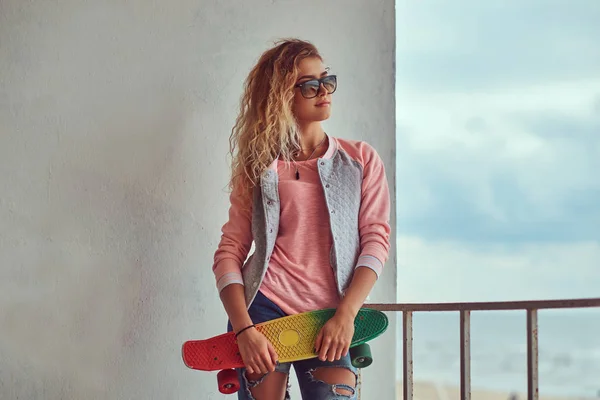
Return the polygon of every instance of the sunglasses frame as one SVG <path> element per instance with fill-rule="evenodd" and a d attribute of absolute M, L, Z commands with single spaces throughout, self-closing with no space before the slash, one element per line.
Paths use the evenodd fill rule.
<path fill-rule="evenodd" d="M 294 88 L 298 88 L 297 87 L 301 88 L 301 93 L 303 97 L 307 99 L 311 99 L 317 97 L 319 93 L 321 86 L 322 85 L 325 89 L 328 95 L 329 94 L 333 94 L 337 89 L 337 75 L 328 75 L 321 78 L 315 79 L 311 79 L 307 81 L 295 85 Z M 303 86 L 310 82 L 315 82 L 316 80 L 319 84 L 318 90 L 314 96 L 308 97 L 304 94 Z M 334 77 L 335 83 L 335 88 L 330 93 L 325 87 L 325 83 L 324 85 L 323 81 L 329 79 Z"/>

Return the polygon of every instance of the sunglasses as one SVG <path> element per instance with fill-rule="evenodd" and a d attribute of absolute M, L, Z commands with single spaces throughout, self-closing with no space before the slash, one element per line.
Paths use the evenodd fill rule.
<path fill-rule="evenodd" d="M 303 97 L 308 99 L 316 97 L 322 84 L 328 94 L 334 93 L 337 87 L 337 75 L 329 75 L 322 78 L 309 80 L 305 82 L 293 86 L 301 88 L 301 93 Z"/>

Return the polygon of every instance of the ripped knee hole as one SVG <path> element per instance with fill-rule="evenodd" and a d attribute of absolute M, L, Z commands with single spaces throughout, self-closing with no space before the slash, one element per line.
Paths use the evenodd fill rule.
<path fill-rule="evenodd" d="M 313 379 L 331 385 L 333 390 L 337 394 L 349 396 L 354 395 L 357 383 L 357 375 L 350 369 L 346 367 L 319 367 L 319 368 L 307 371 Z"/>

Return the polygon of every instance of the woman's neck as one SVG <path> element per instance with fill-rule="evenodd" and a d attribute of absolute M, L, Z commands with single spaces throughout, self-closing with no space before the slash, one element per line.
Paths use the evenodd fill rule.
<path fill-rule="evenodd" d="M 320 123 L 318 122 L 314 122 L 300 127 L 300 144 L 302 151 L 311 151 L 321 144 L 325 136 L 325 133 Z"/>

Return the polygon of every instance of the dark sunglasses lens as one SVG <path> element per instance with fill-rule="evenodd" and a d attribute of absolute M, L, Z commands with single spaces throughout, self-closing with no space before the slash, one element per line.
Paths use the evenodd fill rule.
<path fill-rule="evenodd" d="M 323 84 L 328 93 L 330 93 L 334 92 L 337 86 L 337 81 L 335 76 L 330 76 L 323 79 Z"/>
<path fill-rule="evenodd" d="M 317 95 L 319 88 L 319 82 L 316 80 L 312 80 L 304 83 L 302 87 L 302 92 L 303 96 L 309 98 L 314 97 Z"/>

